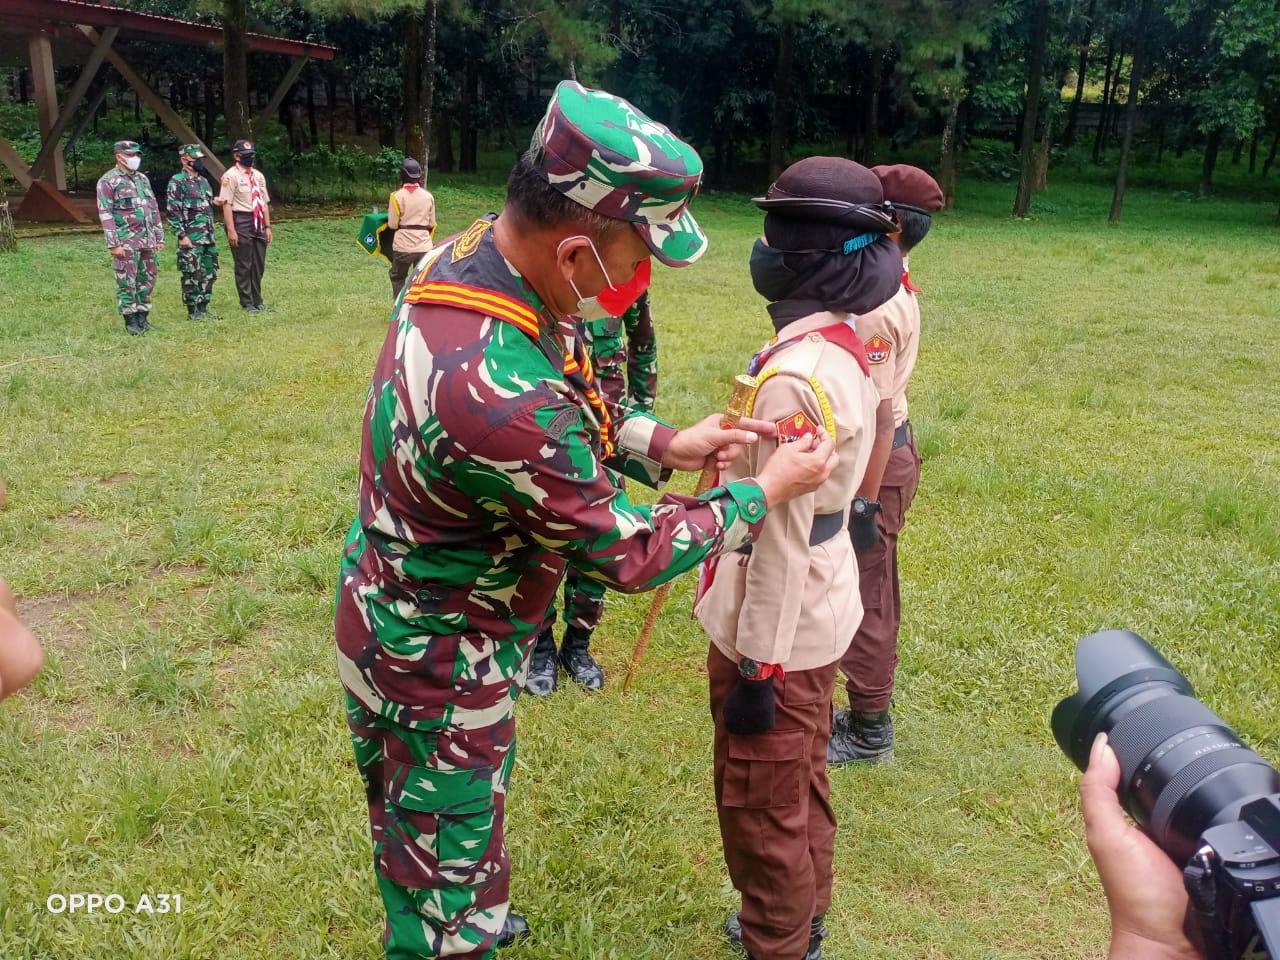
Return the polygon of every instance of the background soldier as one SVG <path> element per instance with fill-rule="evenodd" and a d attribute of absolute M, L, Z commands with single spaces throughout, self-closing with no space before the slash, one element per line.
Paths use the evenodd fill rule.
<path fill-rule="evenodd" d="M 885 760 L 893 754 L 895 736 L 889 709 L 893 692 L 901 611 L 897 561 L 897 539 L 919 484 L 921 460 L 908 417 L 908 387 L 919 349 L 920 327 L 919 292 L 908 276 L 908 254 L 929 230 L 932 212 L 942 207 L 944 195 L 936 181 L 923 170 L 902 164 L 871 168 L 883 186 L 885 199 L 893 204 L 898 231 L 893 236 L 903 255 L 902 286 L 890 302 L 857 318 L 857 330 L 866 345 L 871 372 L 879 397 L 876 443 L 850 519 L 850 530 L 858 565 L 864 617 L 841 663 L 851 708 L 836 712 L 828 752 L 829 765 Z"/>
<path fill-rule="evenodd" d="M 166 193 L 166 214 L 170 227 L 178 239 L 177 262 L 181 278 L 182 296 L 190 319 L 219 318 L 207 310 L 219 265 L 214 230 L 213 192 L 203 173 L 203 152 L 197 144 L 180 146 L 178 153 L 182 169 L 170 179 Z"/>
<path fill-rule="evenodd" d="M 373 374 L 364 416 L 358 510 L 342 556 L 335 619 L 338 660 L 359 771 L 366 790 L 376 869 L 387 916 L 384 938 L 388 960 L 443 957 L 483 960 L 529 930 L 526 921 L 509 912 L 510 864 L 504 837 L 505 800 L 515 759 L 514 702 L 524 682 L 534 635 L 549 613 L 568 562 L 617 588 L 640 592 L 670 580 L 706 557 L 747 543 L 768 511 L 817 487 L 835 466 L 831 441 L 793 445 L 772 458 L 759 476 L 719 487 L 698 498 L 669 495 L 653 506 L 634 506 L 606 475 L 605 463 L 635 479 L 657 485 L 674 469 L 701 469 L 709 456 L 728 465 L 741 445 L 773 425 L 744 418 L 740 429 L 722 430 L 718 414 L 679 432 L 646 414 L 620 411 L 599 396 L 578 320 L 623 314 L 648 284 L 651 255 L 674 267 L 691 263 L 707 242 L 687 208 L 701 180 L 702 161 L 690 146 L 619 98 L 564 81 L 508 182 L 506 205 L 426 256 L 420 278 L 403 294 Z"/>
<path fill-rule="evenodd" d="M 650 309 L 649 292 L 645 291 L 637 302 L 622 315 L 583 323 L 599 389 L 609 402 L 634 411 L 653 414 L 657 385 L 657 342 Z M 558 661 L 575 681 L 591 691 L 602 688 L 605 676 L 589 650 L 590 639 L 604 612 L 605 585 L 582 574 L 576 567 L 570 567 L 564 585 L 564 619 L 566 626 Z M 526 690 L 535 695 L 549 695 L 557 686 L 557 652 L 553 631 L 554 609 L 537 640 L 531 660 Z M 620 490 L 624 481 L 614 475 Z"/>
<path fill-rule="evenodd" d="M 139 170 L 141 162 L 139 145 L 133 141 L 117 141 L 114 145 L 116 166 L 104 174 L 97 183 L 97 204 L 108 247 L 112 257 L 116 281 L 118 310 L 124 319 L 126 331 L 132 335 L 140 335 L 154 328 L 147 318 L 151 308 L 151 293 L 157 277 L 156 253 L 164 248 L 163 226 L 157 202 L 147 177 Z"/>
<path fill-rule="evenodd" d="M 725 861 L 733 885 L 741 895 L 741 911 L 729 917 L 725 933 L 757 960 L 820 960 L 824 917 L 831 903 L 836 820 L 829 799 L 826 759 L 837 665 L 861 615 L 853 550 L 846 532 L 846 514 L 870 456 L 877 399 L 862 343 L 854 332 L 852 315 L 879 306 L 899 288 L 902 258 L 887 236 L 894 224 L 883 209 L 880 181 L 863 166 L 839 157 L 811 157 L 789 166 L 756 204 L 765 210 L 764 239 L 756 242 L 750 265 L 754 288 L 766 298 L 775 336 L 753 359 L 747 371 L 760 381 L 750 415 L 776 422 L 778 440 L 766 439 L 744 452 L 723 477 L 730 482 L 767 468 L 782 452 L 824 431 L 836 441 L 839 465 L 815 492 L 771 509 L 755 542 L 720 558 L 694 611 L 712 641 L 707 657 L 710 707 L 714 725 L 714 790 Z"/>
<path fill-rule="evenodd" d="M 256 311 L 270 310 L 262 301 L 261 283 L 265 268 L 266 247 L 273 241 L 270 219 L 270 199 L 264 174 L 254 168 L 256 157 L 253 142 L 241 139 L 233 147 L 234 165 L 226 170 L 222 178 L 220 192 L 214 203 L 222 208 L 225 228 L 235 264 L 235 280 L 240 303 L 245 310 Z"/>
<path fill-rule="evenodd" d="M 405 157 L 401 167 L 402 187 L 389 196 L 387 227 L 396 231 L 392 244 L 392 262 L 389 273 L 394 299 L 398 297 L 414 264 L 432 248 L 432 232 L 437 224 L 434 196 L 422 185 L 423 171 L 419 162 L 411 157 Z"/>

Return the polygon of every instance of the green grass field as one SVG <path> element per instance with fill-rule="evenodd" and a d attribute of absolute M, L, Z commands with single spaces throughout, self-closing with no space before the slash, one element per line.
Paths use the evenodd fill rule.
<path fill-rule="evenodd" d="M 263 288 L 275 314 L 245 314 L 235 307 L 228 251 L 214 301 L 224 320 L 195 325 L 183 317 L 172 248 L 164 252 L 152 336 L 128 339 L 112 306 L 113 279 L 100 235 L 24 237 L 19 254 L 0 258 L 0 471 L 9 493 L 0 521 L 1 568 L 49 656 L 35 687 L 0 707 L 0 949 L 2 960 L 374 960 L 381 930 L 361 793 L 347 742 L 331 638 L 331 598 L 340 545 L 354 510 L 361 407 L 390 311 L 386 272 L 354 245 L 355 219 L 290 221 L 282 210 Z M 1072 771 L 1048 733 L 1049 709 L 1073 688 L 1073 643 L 1096 628 L 1129 627 L 1145 635 L 1190 676 L 1202 697 L 1272 762 L 1280 761 L 1280 461 L 1280 253 L 1269 204 L 1189 200 L 1170 191 L 1131 190 L 1121 227 L 1105 227 L 1108 188 L 1054 186 L 1033 221 L 1010 222 L 1011 186 L 964 185 L 964 209 L 941 216 L 912 263 L 924 293 L 925 340 L 912 390 L 912 415 L 927 462 L 901 548 L 905 619 L 895 713 L 900 745 L 892 765 L 834 774 L 833 799 L 841 822 L 828 959 L 1101 957 L 1108 934 L 1103 899 L 1082 840 Z M 508 808 L 514 903 L 534 924 L 536 940 L 503 954 L 511 959 L 730 960 L 718 927 L 736 903 L 721 861 L 712 800 L 703 636 L 688 616 L 692 583 L 676 587 L 635 691 L 624 699 L 619 682 L 649 599 L 612 596 L 595 647 L 610 679 L 601 695 L 563 689 L 547 702 L 521 701 L 518 767 Z M 705 194 L 696 205 L 713 247 L 691 270 L 656 270 L 654 299 L 662 356 L 659 413 L 681 424 L 724 403 L 729 381 L 770 331 L 745 267 L 760 217 L 741 196 Z M 446 231 L 500 202 L 495 188 L 438 188 Z M 79 892 L 123 897 L 123 914 L 50 914 L 46 899 Z M 181 914 L 134 913 L 141 895 L 181 894 Z"/>

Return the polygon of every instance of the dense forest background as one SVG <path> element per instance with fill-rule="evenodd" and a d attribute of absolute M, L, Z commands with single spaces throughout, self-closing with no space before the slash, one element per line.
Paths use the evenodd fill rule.
<path fill-rule="evenodd" d="M 1275 0 L 912 0 L 522 0 L 134 0 L 131 9 L 219 24 L 229 40 L 224 50 L 156 43 L 131 44 L 128 59 L 215 150 L 239 136 L 255 136 L 264 160 L 294 199 L 332 200 L 363 179 L 392 176 L 403 152 L 421 157 L 431 172 L 480 172 L 487 155 L 501 168 L 524 143 L 555 82 L 568 76 L 624 95 L 692 141 L 706 158 L 709 187 L 755 189 L 792 159 L 819 150 L 837 151 L 869 165 L 907 153 L 937 174 L 952 204 L 965 176 L 1010 181 L 1014 215 L 1027 215 L 1033 193 L 1045 188 L 1057 163 L 1091 164 L 1116 182 L 1115 219 L 1131 156 L 1146 169 L 1192 155 L 1199 169 L 1191 193 L 1208 195 L 1229 163 L 1232 190 L 1274 204 L 1280 191 L 1273 173 L 1280 141 L 1280 3 Z M 66 153 L 78 180 L 96 176 L 117 134 L 166 145 L 173 141 L 112 70 L 103 70 L 87 100 L 93 120 Z M 270 33 L 332 45 L 339 51 L 333 62 L 310 61 L 266 130 L 246 126 L 290 66 L 283 56 L 243 52 L 243 31 Z M 0 73 L 0 124 L 19 149 L 39 143 L 26 70 Z M 75 68 L 59 71 L 59 85 L 74 81 Z"/>

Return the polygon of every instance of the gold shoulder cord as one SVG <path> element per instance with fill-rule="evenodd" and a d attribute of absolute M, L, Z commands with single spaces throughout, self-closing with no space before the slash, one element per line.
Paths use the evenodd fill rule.
<path fill-rule="evenodd" d="M 822 413 L 825 428 L 834 443 L 837 439 L 836 424 L 828 397 L 824 389 L 816 378 L 811 376 L 807 379 L 816 396 Z M 757 376 L 757 382 L 756 391 L 752 393 L 745 412 L 746 416 L 752 416 L 757 392 L 767 380 L 780 373 L 780 367 L 776 365 L 768 368 Z"/>

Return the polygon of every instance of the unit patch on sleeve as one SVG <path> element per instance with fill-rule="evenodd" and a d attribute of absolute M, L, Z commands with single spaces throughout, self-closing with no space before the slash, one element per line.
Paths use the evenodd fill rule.
<path fill-rule="evenodd" d="M 893 347 L 892 343 L 877 333 L 869 339 L 865 344 L 867 359 L 870 364 L 884 363 L 889 357 Z"/>
<path fill-rule="evenodd" d="M 818 433 L 817 425 L 802 411 L 798 410 L 796 412 L 782 419 L 775 421 L 778 431 L 778 443 L 786 443 L 793 442 Z"/>

